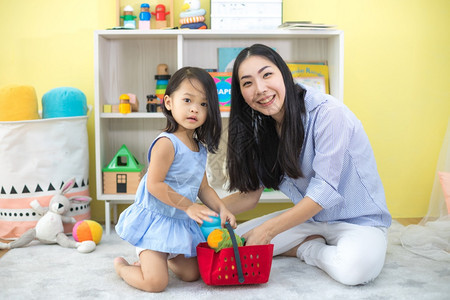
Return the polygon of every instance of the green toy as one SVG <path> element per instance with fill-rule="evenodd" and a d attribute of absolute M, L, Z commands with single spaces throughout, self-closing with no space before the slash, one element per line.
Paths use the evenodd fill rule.
<path fill-rule="evenodd" d="M 230 235 L 227 229 L 226 228 L 222 228 L 220 229 L 214 229 L 209 235 L 207 239 L 208 246 L 213 249 L 214 249 L 216 253 L 225 248 L 228 248 L 233 247 L 232 241 L 230 237 Z M 243 246 L 245 241 L 244 238 L 239 237 L 235 232 L 235 236 L 238 246 Z"/>

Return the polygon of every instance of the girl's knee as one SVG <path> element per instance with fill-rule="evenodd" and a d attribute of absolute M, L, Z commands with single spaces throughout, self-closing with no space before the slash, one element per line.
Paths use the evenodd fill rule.
<path fill-rule="evenodd" d="M 163 276 L 159 277 L 160 276 L 148 279 L 144 279 L 141 289 L 147 292 L 153 292 L 155 293 L 164 291 L 168 284 L 168 277 Z"/>
<path fill-rule="evenodd" d="M 198 269 L 193 268 L 188 270 L 187 270 L 181 274 L 179 276 L 180 279 L 187 282 L 191 282 L 196 281 L 200 278 L 200 274 Z"/>

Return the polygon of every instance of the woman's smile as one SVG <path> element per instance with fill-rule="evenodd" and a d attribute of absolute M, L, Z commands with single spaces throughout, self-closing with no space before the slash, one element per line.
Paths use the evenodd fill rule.
<path fill-rule="evenodd" d="M 275 95 L 271 95 L 273 96 L 269 96 L 265 97 L 262 99 L 258 101 L 257 101 L 260 105 L 265 107 L 269 106 L 274 103 L 275 99 Z"/>

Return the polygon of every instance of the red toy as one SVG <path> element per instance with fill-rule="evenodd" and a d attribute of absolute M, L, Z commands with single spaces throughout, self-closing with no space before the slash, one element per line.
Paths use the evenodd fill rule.
<path fill-rule="evenodd" d="M 161 4 L 158 4 L 155 8 L 155 12 L 150 13 L 156 17 L 156 28 L 158 29 L 162 28 L 167 27 L 166 16 L 171 12 L 167 11 L 166 13 L 166 10 L 165 5 Z"/>
<path fill-rule="evenodd" d="M 203 280 L 207 285 L 228 285 L 255 284 L 266 283 L 269 279 L 272 262 L 273 250 L 274 244 L 264 245 L 242 246 L 238 248 L 234 233 L 228 222 L 226 226 L 230 233 L 230 236 L 233 242 L 233 247 L 221 249 L 217 254 L 214 249 L 210 248 L 207 243 L 200 243 L 197 247 L 197 259 L 200 273 Z"/>

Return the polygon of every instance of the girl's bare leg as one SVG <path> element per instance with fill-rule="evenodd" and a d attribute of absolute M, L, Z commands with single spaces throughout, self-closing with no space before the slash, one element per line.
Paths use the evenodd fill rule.
<path fill-rule="evenodd" d="M 196 257 L 189 258 L 185 258 L 184 255 L 179 255 L 174 258 L 168 261 L 168 266 L 177 277 L 184 281 L 190 282 L 198 280 L 200 276 Z"/>
<path fill-rule="evenodd" d="M 124 258 L 120 257 L 115 258 L 114 263 L 115 269 L 117 273 L 125 282 L 134 287 L 149 292 L 161 292 L 167 287 L 169 278 L 167 260 L 167 254 L 149 250 L 143 250 L 140 255 L 140 265 L 130 265 Z"/>

